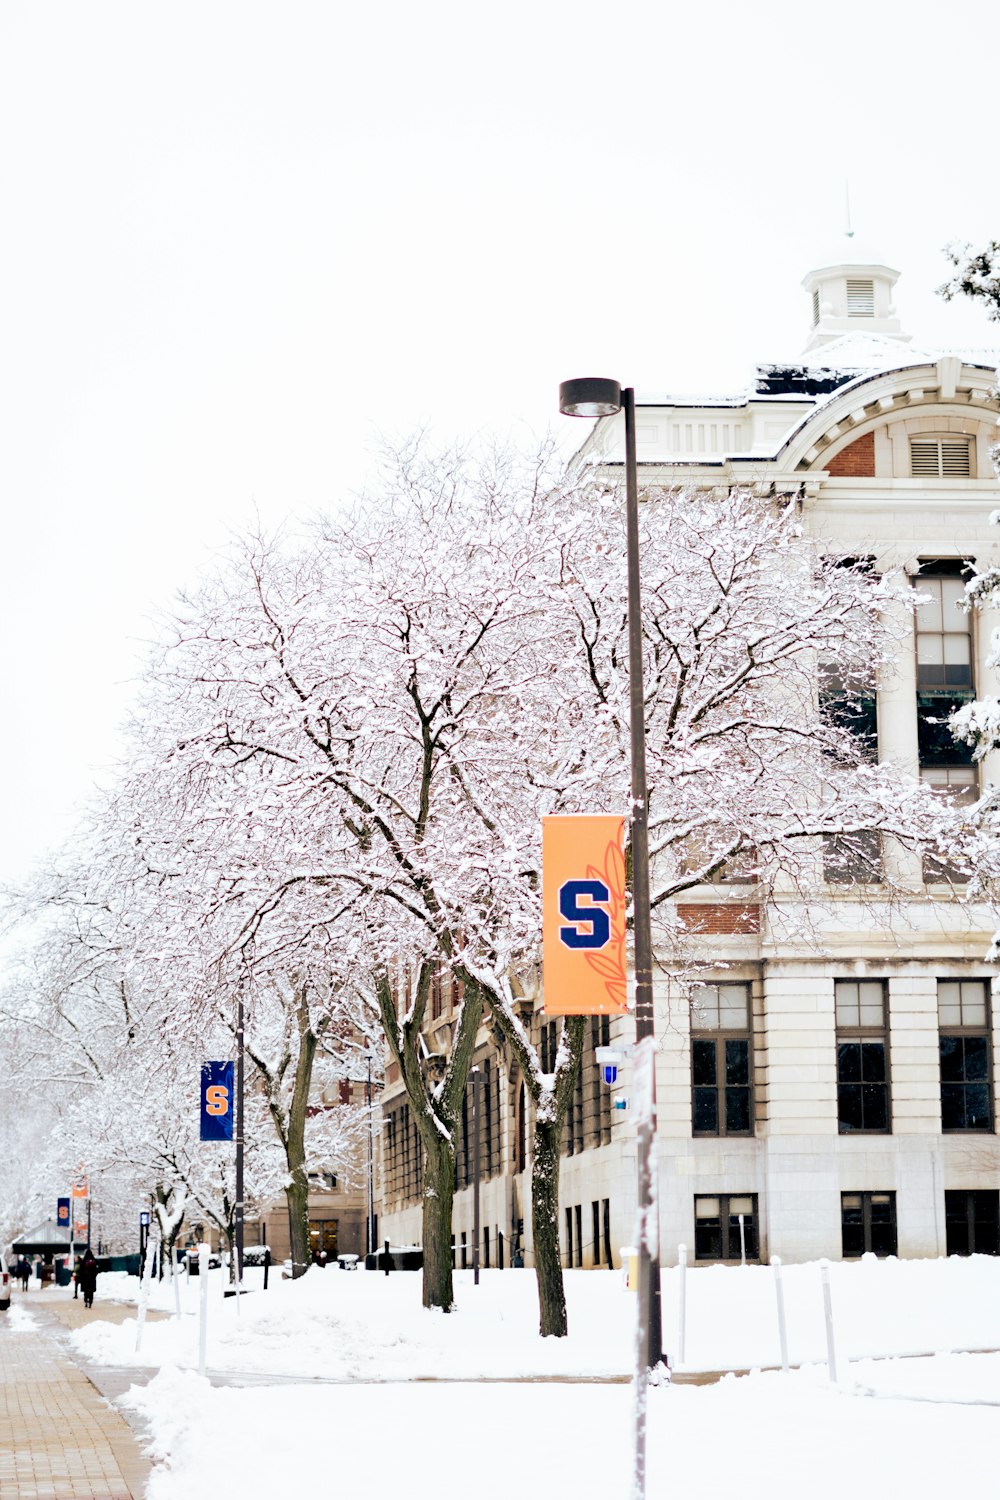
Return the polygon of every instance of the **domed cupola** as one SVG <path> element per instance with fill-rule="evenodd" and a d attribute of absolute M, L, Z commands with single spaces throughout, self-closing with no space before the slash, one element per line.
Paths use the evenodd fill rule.
<path fill-rule="evenodd" d="M 858 241 L 850 234 L 842 237 L 830 254 L 819 259 L 817 268 L 808 273 L 802 283 L 809 299 L 812 326 L 804 352 L 808 353 L 829 343 L 856 334 L 907 343 L 911 336 L 903 332 L 892 301 L 892 291 L 899 276 L 873 248 Z"/>

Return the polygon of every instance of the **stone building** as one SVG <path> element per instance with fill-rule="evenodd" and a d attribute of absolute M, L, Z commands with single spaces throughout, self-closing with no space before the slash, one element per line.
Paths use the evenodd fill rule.
<path fill-rule="evenodd" d="M 862 902 L 855 885 L 831 883 L 817 918 L 820 942 L 797 940 L 751 884 L 711 885 L 684 895 L 704 961 L 721 963 L 697 1006 L 657 994 L 659 1149 L 662 1258 L 673 1264 L 683 1243 L 693 1260 L 735 1260 L 770 1255 L 790 1261 L 874 1252 L 909 1256 L 998 1251 L 997 1016 L 993 970 L 985 960 L 994 914 L 964 904 L 945 871 L 887 847 L 906 897 L 891 909 L 871 884 Z M 806 525 L 838 552 L 872 558 L 876 570 L 904 567 L 926 597 L 896 667 L 867 707 L 879 753 L 953 797 L 972 801 L 997 767 L 977 767 L 937 721 L 958 701 L 996 689 L 986 665 L 991 625 L 958 609 L 966 565 L 996 563 L 999 533 L 988 524 L 1000 494 L 989 451 L 997 438 L 996 354 L 916 349 L 891 305 L 897 274 L 880 256 L 846 240 L 803 282 L 810 325 L 804 352 L 796 361 L 758 366 L 752 391 L 734 397 L 636 399 L 640 485 L 747 486 L 797 500 Z M 635 1196 L 635 1142 L 628 1112 L 614 1107 L 629 1094 L 628 1067 L 610 1090 L 599 1081 L 594 1046 L 629 1037 L 625 1021 L 592 1023 L 576 1100 L 566 1123 L 561 1181 L 565 1265 L 618 1264 L 619 1247 L 631 1238 Z M 525 1096 L 517 1077 L 483 1034 L 478 1056 L 483 1082 L 483 1263 L 509 1265 L 512 1248 L 530 1256 Z M 420 1241 L 420 1149 L 407 1106 L 390 1067 L 385 1091 L 380 1184 L 381 1231 L 402 1242 Z M 598 419 L 575 458 L 600 475 L 621 475 L 624 453 L 623 417 Z M 454 1220 L 457 1265 L 469 1258 L 472 1218 L 467 1135 L 461 1145 Z M 545 1055 L 556 1027 L 539 1014 L 526 1016 Z M 453 995 L 442 986 L 431 1027 L 447 1025 Z"/>

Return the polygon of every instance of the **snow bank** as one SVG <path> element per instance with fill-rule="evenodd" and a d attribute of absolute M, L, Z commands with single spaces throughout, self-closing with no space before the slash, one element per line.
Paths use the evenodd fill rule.
<path fill-rule="evenodd" d="M 539 1339 L 536 1285 L 533 1271 L 484 1271 L 477 1289 L 469 1272 L 456 1272 L 456 1312 L 428 1313 L 420 1306 L 420 1276 L 412 1273 L 381 1274 L 313 1268 L 297 1282 L 277 1280 L 240 1300 L 222 1298 L 222 1272 L 209 1277 L 208 1363 L 211 1369 L 345 1380 L 548 1376 L 625 1376 L 631 1372 L 634 1301 L 618 1272 L 566 1272 L 570 1335 L 566 1340 Z M 839 1360 L 945 1352 L 1000 1349 L 1000 1259 L 983 1257 L 911 1261 L 865 1259 L 831 1266 L 832 1297 Z M 686 1369 L 730 1370 L 775 1365 L 779 1362 L 774 1277 L 770 1267 L 712 1267 L 688 1270 Z M 102 1363 L 196 1368 L 198 1351 L 198 1279 L 182 1289 L 182 1316 L 146 1323 L 140 1354 L 135 1353 L 135 1319 L 116 1326 L 95 1321 L 72 1335 L 78 1351 Z M 795 1364 L 826 1359 L 819 1269 L 816 1263 L 783 1269 L 790 1360 Z M 679 1272 L 663 1272 L 664 1341 L 676 1365 Z M 99 1297 L 137 1297 L 135 1278 L 102 1276 Z M 171 1312 L 174 1291 L 166 1284 L 154 1289 L 152 1305 Z"/>
<path fill-rule="evenodd" d="M 124 1400 L 148 1422 L 158 1463 L 147 1490 L 148 1500 L 212 1500 L 226 1492 L 260 1495 L 327 1486 L 334 1472 L 337 1492 L 352 1495 L 403 1487 L 409 1500 L 450 1500 L 472 1489 L 478 1500 L 509 1500 L 511 1493 L 625 1495 L 629 1470 L 631 1395 L 625 1386 L 522 1384 L 399 1385 L 391 1393 L 374 1386 L 214 1389 L 193 1374 L 166 1368 L 144 1389 L 134 1388 Z M 958 1454 L 963 1475 L 984 1475 L 994 1471 L 997 1416 L 996 1408 L 882 1399 L 833 1388 L 814 1370 L 726 1379 L 714 1386 L 655 1389 L 650 1392 L 648 1494 L 680 1494 L 710 1500 L 841 1500 L 852 1475 L 861 1475 L 871 1492 L 919 1497 L 953 1492 Z M 945 1372 L 945 1362 L 927 1359 L 908 1366 L 910 1398 L 933 1391 Z M 965 1356 L 973 1383 L 1000 1382 L 1000 1356 Z"/>

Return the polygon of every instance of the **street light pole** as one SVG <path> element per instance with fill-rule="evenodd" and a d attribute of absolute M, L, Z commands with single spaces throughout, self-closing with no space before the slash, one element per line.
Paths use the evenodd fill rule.
<path fill-rule="evenodd" d="M 238 988 L 237 1007 L 236 1109 L 235 1192 L 235 1232 L 236 1274 L 235 1289 L 238 1300 L 242 1288 L 244 1255 L 244 1027 L 244 994 L 242 984 Z"/>
<path fill-rule="evenodd" d="M 368 1114 L 368 1199 L 367 1242 L 366 1255 L 375 1253 L 374 1233 L 373 1158 L 372 1074 L 372 1054 L 370 1047 L 366 1054 L 367 1071 L 366 1094 Z"/>
<path fill-rule="evenodd" d="M 664 1363 L 658 1241 L 658 1203 L 654 1188 L 656 1169 L 655 1041 L 654 1027 L 647 789 L 645 755 L 645 717 L 634 389 L 601 377 L 565 381 L 560 387 L 560 411 L 568 416 L 597 417 L 623 411 L 625 426 L 626 530 L 628 605 L 631 790 L 631 838 L 636 1044 L 634 1058 L 634 1095 L 637 1123 L 637 1155 L 638 1281 L 634 1496 L 645 1495 L 646 1409 L 646 1373 Z"/>

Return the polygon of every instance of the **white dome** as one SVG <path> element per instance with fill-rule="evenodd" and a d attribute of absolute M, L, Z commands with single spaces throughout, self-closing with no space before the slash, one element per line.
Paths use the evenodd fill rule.
<path fill-rule="evenodd" d="M 845 234 L 838 236 L 835 242 L 829 242 L 821 247 L 821 253 L 812 257 L 810 275 L 816 271 L 841 266 L 880 266 L 893 271 L 892 262 L 887 259 L 876 246 L 853 235 Z"/>

